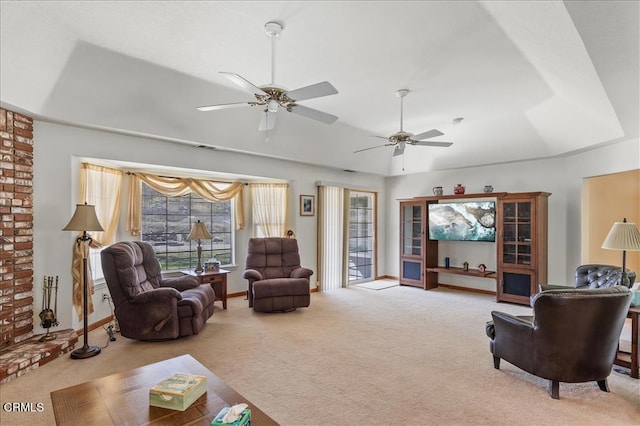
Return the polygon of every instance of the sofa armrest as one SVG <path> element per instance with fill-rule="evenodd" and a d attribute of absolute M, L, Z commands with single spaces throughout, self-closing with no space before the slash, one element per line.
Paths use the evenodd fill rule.
<path fill-rule="evenodd" d="M 198 287 L 199 283 L 197 278 L 189 275 L 182 276 L 163 279 L 160 283 L 160 288 L 173 288 L 181 292 L 190 289 Z"/>
<path fill-rule="evenodd" d="M 533 327 L 533 323 L 525 318 L 498 311 L 491 311 L 492 317 L 497 329 L 501 329 L 503 327 L 508 330 L 512 329 L 516 332 L 529 332 Z"/>
<path fill-rule="evenodd" d="M 290 275 L 291 278 L 309 278 L 312 274 L 313 276 L 313 271 L 310 269 L 302 267 L 293 270 Z"/>
<path fill-rule="evenodd" d="M 558 285 L 546 284 L 539 284 L 539 290 L 540 292 L 552 290 L 564 290 L 575 289 L 574 287 L 562 286 Z"/>
<path fill-rule="evenodd" d="M 494 356 L 501 358 L 529 372 L 533 371 L 532 370 L 534 351 L 534 340 L 533 336 L 534 332 L 533 322 L 528 319 L 497 311 L 491 311 L 495 332 L 493 351 Z"/>
<path fill-rule="evenodd" d="M 136 304 L 144 304 L 157 302 L 163 299 L 174 299 L 181 300 L 182 296 L 180 292 L 173 288 L 167 287 L 165 288 L 159 288 L 141 293 L 137 295 L 131 299 L 131 303 Z"/>
<path fill-rule="evenodd" d="M 256 281 L 261 280 L 263 279 L 261 274 L 257 270 L 251 269 L 246 269 L 243 274 L 243 278 L 252 281 Z"/>

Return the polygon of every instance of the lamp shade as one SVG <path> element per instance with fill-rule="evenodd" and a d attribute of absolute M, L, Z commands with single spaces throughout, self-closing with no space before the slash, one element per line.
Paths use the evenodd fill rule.
<path fill-rule="evenodd" d="M 640 232 L 635 223 L 627 222 L 615 222 L 608 234 L 602 245 L 602 248 L 607 249 L 617 250 L 636 251 L 640 250 Z"/>
<path fill-rule="evenodd" d="M 208 239 L 213 238 L 207 229 L 205 224 L 199 220 L 193 224 L 192 228 L 188 237 L 189 240 Z"/>
<path fill-rule="evenodd" d="M 70 221 L 62 230 L 69 231 L 104 231 L 104 230 L 99 221 L 96 214 L 94 205 L 90 205 L 86 204 L 77 204 L 74 214 Z"/>

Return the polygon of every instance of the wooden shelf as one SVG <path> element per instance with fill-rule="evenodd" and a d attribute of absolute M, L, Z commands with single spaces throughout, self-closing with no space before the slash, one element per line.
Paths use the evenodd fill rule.
<path fill-rule="evenodd" d="M 437 196 L 430 196 L 416 197 L 409 199 L 400 199 L 397 201 L 429 201 L 450 200 L 455 199 L 478 198 L 500 198 L 506 195 L 506 192 L 496 192 L 486 193 L 476 193 L 454 194 L 449 194 Z"/>
<path fill-rule="evenodd" d="M 485 272 L 481 272 L 477 270 L 471 270 L 473 269 L 465 270 L 463 268 L 455 267 L 446 268 L 444 267 L 436 267 L 432 268 L 425 268 L 429 272 L 444 273 L 462 275 L 484 278 L 489 278 L 496 279 L 496 272 L 487 270 Z"/>

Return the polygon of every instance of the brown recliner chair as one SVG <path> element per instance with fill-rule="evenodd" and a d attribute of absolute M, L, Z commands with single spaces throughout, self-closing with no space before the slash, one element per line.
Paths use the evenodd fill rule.
<path fill-rule="evenodd" d="M 160 265 L 150 244 L 140 241 L 118 242 L 101 251 L 102 268 L 115 308 L 114 312 L 119 324 L 121 336 L 139 340 L 165 340 L 198 334 L 214 312 L 213 303 L 216 295 L 210 285 L 200 285 L 195 277 L 185 276 L 163 279 Z"/>
<path fill-rule="evenodd" d="M 490 350 L 493 354 L 494 366 L 498 370 L 502 359 L 532 374 L 549 380 L 551 398 L 559 399 L 559 382 L 576 383 L 596 381 L 602 391 L 608 391 L 607 378 L 610 374 L 617 351 L 619 338 L 631 302 L 631 292 L 625 286 L 614 286 L 610 288 L 549 290 L 538 293 L 532 297 L 533 317 L 512 315 L 496 311 L 492 312 L 493 321 L 486 323 L 486 332 L 490 339 Z"/>
<path fill-rule="evenodd" d="M 300 266 L 300 258 L 296 238 L 250 238 L 248 246 L 248 251 L 243 278 L 248 279 L 248 292 L 249 306 L 259 312 L 292 311 L 299 307 L 308 307 L 310 303 L 310 282 L 309 277 L 313 274 L 312 270 Z"/>

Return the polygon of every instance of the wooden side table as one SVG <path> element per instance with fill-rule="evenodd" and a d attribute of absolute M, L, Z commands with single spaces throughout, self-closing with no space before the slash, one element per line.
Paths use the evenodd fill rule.
<path fill-rule="evenodd" d="M 215 301 L 222 301 L 223 309 L 227 309 L 227 275 L 230 271 L 222 269 L 216 270 L 206 270 L 200 273 L 194 272 L 196 271 L 186 270 L 180 271 L 184 274 L 196 277 L 200 284 L 210 284 L 214 290 L 215 294 Z"/>
<path fill-rule="evenodd" d="M 639 336 L 640 306 L 632 307 L 629 308 L 627 318 L 631 319 L 632 330 L 631 343 L 631 354 L 619 351 L 614 361 L 614 364 L 631 369 L 630 370 L 630 376 L 636 379 L 640 378 L 639 371 L 639 360 L 638 356 L 639 344 Z"/>

